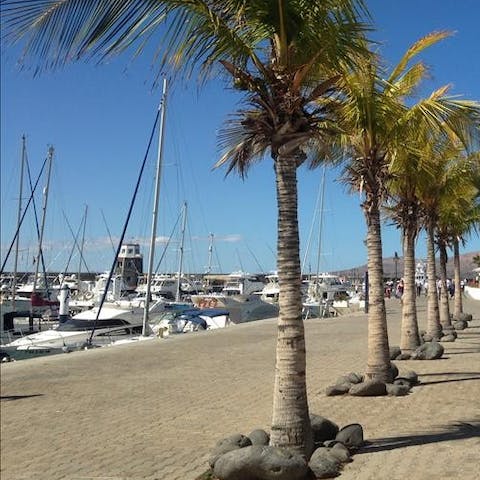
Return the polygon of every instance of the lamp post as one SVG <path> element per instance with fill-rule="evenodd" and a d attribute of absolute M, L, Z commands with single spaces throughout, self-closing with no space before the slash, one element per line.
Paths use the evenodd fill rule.
<path fill-rule="evenodd" d="M 398 254 L 395 250 L 394 254 L 394 258 L 393 258 L 395 266 L 395 279 L 394 277 L 395 284 L 396 286 L 397 278 L 398 263 L 399 259 Z"/>

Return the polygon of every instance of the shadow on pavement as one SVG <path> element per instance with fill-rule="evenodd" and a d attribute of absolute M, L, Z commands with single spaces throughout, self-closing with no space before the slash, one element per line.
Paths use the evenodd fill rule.
<path fill-rule="evenodd" d="M 11 401 L 18 400 L 35 397 L 42 396 L 44 395 L 42 394 L 32 394 L 30 395 L 16 395 L 4 396 L 0 396 L 0 401 Z"/>
<path fill-rule="evenodd" d="M 385 438 L 379 438 L 368 441 L 366 445 L 360 449 L 357 453 L 371 453 L 427 444 L 453 440 L 461 440 L 471 438 L 475 438 L 480 436 L 480 419 L 474 419 L 467 422 L 459 422 L 441 427 L 438 431 L 422 433 Z"/>

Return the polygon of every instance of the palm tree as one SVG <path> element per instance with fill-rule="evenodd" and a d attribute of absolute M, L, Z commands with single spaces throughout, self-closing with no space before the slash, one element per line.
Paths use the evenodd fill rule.
<path fill-rule="evenodd" d="M 27 37 L 26 50 L 37 62 L 37 70 L 64 65 L 68 60 L 83 57 L 105 57 L 137 46 L 139 53 L 147 39 L 158 43 L 159 72 L 171 67 L 188 75 L 198 72 L 203 80 L 223 66 L 229 80 L 244 96 L 246 108 L 240 111 L 222 133 L 219 141 L 225 153 L 216 166 L 227 165 L 227 173 L 236 170 L 243 178 L 251 165 L 269 153 L 275 169 L 278 210 L 277 264 L 280 288 L 280 297 L 271 444 L 277 446 L 289 446 L 309 455 L 312 445 L 306 387 L 306 367 L 304 329 L 302 320 L 301 285 L 297 207 L 297 170 L 311 152 L 322 152 L 329 144 L 328 137 L 335 128 L 327 100 L 320 108 L 312 103 L 330 94 L 342 65 L 352 65 L 352 60 L 367 53 L 363 37 L 367 26 L 358 20 L 367 13 L 361 0 L 286 1 L 266 2 L 262 0 L 118 1 L 112 2 L 84 1 L 24 1 L 7 0 L 2 8 L 8 37 L 13 40 Z"/>
<path fill-rule="evenodd" d="M 367 223 L 367 241 L 369 282 L 368 353 L 366 378 L 387 382 L 391 380 L 391 375 L 385 304 L 384 297 L 380 208 L 387 198 L 388 182 L 392 175 L 390 168 L 398 156 L 405 155 L 405 149 L 410 147 L 404 143 L 406 138 L 412 138 L 420 123 L 435 131 L 457 132 L 462 138 L 470 134 L 471 126 L 466 117 L 476 111 L 474 102 L 460 101 L 448 97 L 446 88 L 441 89 L 411 107 L 407 107 L 406 102 L 420 82 L 426 75 L 427 69 L 421 61 L 410 66 L 411 60 L 426 48 L 448 36 L 448 32 L 437 32 L 428 35 L 418 41 L 411 47 L 386 79 L 380 66 L 368 59 L 344 76 L 342 85 L 343 95 L 339 116 L 339 125 L 342 129 L 341 146 L 347 152 L 348 160 L 343 179 L 352 190 L 363 195 L 362 209 Z"/>
<path fill-rule="evenodd" d="M 457 159 L 458 164 L 450 181 L 454 184 L 450 190 L 450 194 L 441 200 L 440 207 L 440 216 L 437 234 L 439 245 L 452 246 L 454 254 L 454 284 L 455 288 L 454 305 L 454 318 L 460 319 L 463 311 L 460 277 L 460 257 L 459 248 L 460 242 L 464 243 L 464 238 L 469 235 L 471 231 L 477 229 L 480 222 L 480 198 L 479 193 L 480 181 L 480 156 L 476 152 L 467 156 L 459 155 Z"/>

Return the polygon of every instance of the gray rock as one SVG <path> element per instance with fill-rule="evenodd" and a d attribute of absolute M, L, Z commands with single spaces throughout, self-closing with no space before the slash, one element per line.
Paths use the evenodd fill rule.
<path fill-rule="evenodd" d="M 462 312 L 458 317 L 454 317 L 455 320 L 458 321 L 468 321 L 466 322 L 472 321 L 473 316 L 472 315 L 472 314 Z"/>
<path fill-rule="evenodd" d="M 385 383 L 373 380 L 369 380 L 352 386 L 349 391 L 349 394 L 355 396 L 380 396 L 386 394 L 386 388 Z"/>
<path fill-rule="evenodd" d="M 424 344 L 417 348 L 413 354 L 411 358 L 415 360 L 431 360 L 438 359 L 442 356 L 444 351 L 444 347 L 440 343 L 432 341 Z"/>
<path fill-rule="evenodd" d="M 336 385 L 351 384 L 353 383 L 349 380 L 349 379 L 347 375 L 342 376 L 338 377 L 335 383 Z"/>
<path fill-rule="evenodd" d="M 331 454 L 330 449 L 324 447 L 320 447 L 313 452 L 308 465 L 315 476 L 316 479 L 331 478 L 336 477 L 339 473 L 342 467 L 342 463 L 337 456 Z"/>
<path fill-rule="evenodd" d="M 235 434 L 225 438 L 218 441 L 211 453 L 211 455 L 208 461 L 209 465 L 213 467 L 219 457 L 228 452 L 246 447 L 252 444 L 251 440 L 247 437 L 241 434 Z"/>
<path fill-rule="evenodd" d="M 434 337 L 430 334 L 426 333 L 422 336 L 424 342 L 429 342 L 433 341 Z"/>
<path fill-rule="evenodd" d="M 342 463 L 347 463 L 352 461 L 351 455 L 348 449 L 343 443 L 338 442 L 330 448 L 330 453 L 334 456 L 338 458 Z"/>
<path fill-rule="evenodd" d="M 213 469 L 213 474 L 221 480 L 305 480 L 308 473 L 308 466 L 306 461 L 300 454 L 283 448 L 268 446 L 254 445 L 231 451 L 223 455 L 217 460 Z"/>
<path fill-rule="evenodd" d="M 454 342 L 456 340 L 456 336 L 455 336 L 451 334 L 449 334 L 442 336 L 443 337 L 439 340 L 442 342 Z"/>
<path fill-rule="evenodd" d="M 402 353 L 395 359 L 398 361 L 407 360 L 411 359 L 411 355 L 412 354 L 404 352 L 406 353 Z"/>
<path fill-rule="evenodd" d="M 412 370 L 410 370 L 403 373 L 401 378 L 404 378 L 410 381 L 411 383 L 411 385 L 415 385 L 419 383 L 418 376 L 416 372 Z"/>
<path fill-rule="evenodd" d="M 387 394 L 391 396 L 403 396 L 407 395 L 410 390 L 410 385 L 408 384 L 386 384 L 386 386 Z"/>
<path fill-rule="evenodd" d="M 403 377 L 398 377 L 394 380 L 393 384 L 396 385 L 402 385 L 407 386 L 410 388 L 415 384 L 410 379 Z"/>
<path fill-rule="evenodd" d="M 334 396 L 343 395 L 349 392 L 350 388 L 353 385 L 349 383 L 344 383 L 346 384 L 335 385 L 327 387 L 325 391 L 326 396 Z"/>
<path fill-rule="evenodd" d="M 247 436 L 250 440 L 252 445 L 268 445 L 269 443 L 270 438 L 269 434 L 262 429 L 255 429 Z"/>
<path fill-rule="evenodd" d="M 353 372 L 350 372 L 346 377 L 348 381 L 352 384 L 356 384 L 360 383 L 364 380 L 364 376 L 361 374 Z"/>
<path fill-rule="evenodd" d="M 390 360 L 395 360 L 401 354 L 401 350 L 399 346 L 391 346 L 389 349 L 389 356 Z"/>
<path fill-rule="evenodd" d="M 360 424 L 351 424 L 341 428 L 337 435 L 335 439 L 342 443 L 346 447 L 350 450 L 355 449 L 360 447 L 364 444 L 363 429 Z"/>
<path fill-rule="evenodd" d="M 399 371 L 396 365 L 392 362 L 390 362 L 390 366 L 391 378 L 394 379 L 398 376 L 399 372 Z"/>
<path fill-rule="evenodd" d="M 458 320 L 453 323 L 453 328 L 454 326 L 455 330 L 463 330 L 468 327 L 468 322 L 465 320 Z"/>
<path fill-rule="evenodd" d="M 321 446 L 328 447 L 326 448 L 331 448 L 337 444 L 341 443 L 339 441 L 334 439 L 335 440 L 328 440 L 324 442 L 323 441 L 323 445 L 319 445 L 318 449 Z"/>
<path fill-rule="evenodd" d="M 324 441 L 336 439 L 335 438 L 339 430 L 339 426 L 332 421 L 319 415 L 311 414 L 310 416 L 311 426 L 314 442 L 315 444 L 324 442 Z"/>

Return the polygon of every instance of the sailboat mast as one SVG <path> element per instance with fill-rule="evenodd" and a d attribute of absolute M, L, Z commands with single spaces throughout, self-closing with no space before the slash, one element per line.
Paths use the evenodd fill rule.
<path fill-rule="evenodd" d="M 211 233 L 209 235 L 210 242 L 209 240 L 208 255 L 208 262 L 207 269 L 206 273 L 209 274 L 211 273 L 212 267 L 213 244 L 214 235 L 215 234 Z"/>
<path fill-rule="evenodd" d="M 80 258 L 79 261 L 77 281 L 77 291 L 80 292 L 81 288 L 81 282 L 80 284 L 81 278 L 82 265 L 83 259 L 83 255 L 85 239 L 86 223 L 87 219 L 88 205 L 85 205 L 85 210 L 83 220 L 83 228 L 82 235 L 81 246 L 79 254 Z"/>
<path fill-rule="evenodd" d="M 48 201 L 49 189 L 54 150 L 53 146 L 50 146 L 48 152 L 48 159 L 47 182 L 43 192 L 43 198 L 42 215 L 39 238 L 39 245 L 38 252 L 36 260 L 36 266 L 33 287 L 33 293 L 35 293 L 37 285 L 37 280 L 42 252 L 42 248 L 44 232 L 45 225 L 46 213 Z"/>
<path fill-rule="evenodd" d="M 19 243 L 20 234 L 19 232 L 21 219 L 23 188 L 24 169 L 26 158 L 26 138 L 24 134 L 22 137 L 22 146 L 21 165 L 20 170 L 19 193 L 18 207 L 17 218 L 17 227 L 18 233 L 16 237 L 15 246 L 14 267 L 13 271 L 12 294 L 12 309 L 15 310 L 15 306 L 16 288 L 18 265 Z"/>
<path fill-rule="evenodd" d="M 176 301 L 179 302 L 180 300 L 180 290 L 183 265 L 184 241 L 186 224 L 187 208 L 187 203 L 185 202 L 183 206 L 182 228 L 181 233 L 181 239 L 179 253 L 179 257 L 178 274 L 176 292 Z"/>
<path fill-rule="evenodd" d="M 161 111 L 158 146 L 155 184 L 154 203 L 152 219 L 152 225 L 149 258 L 147 273 L 145 306 L 143 320 L 142 335 L 145 336 L 148 334 L 147 329 L 149 314 L 149 309 L 151 290 L 151 285 L 153 265 L 155 252 L 155 246 L 157 227 L 159 198 L 161 182 L 162 162 L 164 138 L 164 130 L 166 103 L 167 84 L 166 79 L 164 79 L 162 97 L 159 106 L 159 110 Z"/>

